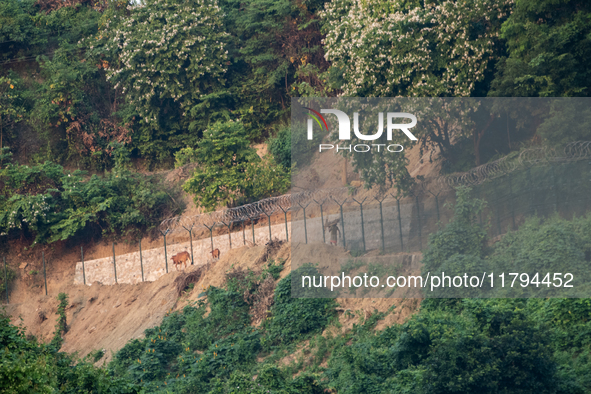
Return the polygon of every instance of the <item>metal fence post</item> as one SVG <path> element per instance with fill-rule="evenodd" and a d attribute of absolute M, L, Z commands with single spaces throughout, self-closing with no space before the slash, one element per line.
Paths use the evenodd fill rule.
<path fill-rule="evenodd" d="M 139 246 L 140 260 L 141 272 L 142 278 L 142 282 L 144 282 L 144 278 L 143 261 L 142 252 L 141 241 L 141 237 L 139 240 Z"/>
<path fill-rule="evenodd" d="M 384 234 L 383 215 L 382 202 L 386 199 L 384 198 L 381 200 L 379 200 L 376 196 L 375 199 L 379 202 L 380 218 L 381 234 L 382 252 L 386 251 L 385 250 L 385 238 Z"/>
<path fill-rule="evenodd" d="M 529 166 L 528 165 L 527 170 L 528 188 L 530 192 L 529 204 L 529 208 L 530 212 L 535 212 L 534 205 L 534 200 L 535 192 L 531 176 L 531 170 Z"/>
<path fill-rule="evenodd" d="M 224 221 L 221 221 L 222 224 L 226 226 L 228 230 L 229 246 L 230 250 L 232 247 L 231 235 L 231 231 L 230 228 L 231 223 L 230 221 L 227 225 Z"/>
<path fill-rule="evenodd" d="M 496 218 L 498 234 L 496 235 L 501 235 L 500 210 L 500 203 L 499 188 L 496 188 L 496 203 L 497 207 L 496 212 Z"/>
<path fill-rule="evenodd" d="M 261 206 L 261 211 L 267 216 L 268 220 L 269 239 L 270 243 L 272 241 L 271 224 L 271 215 L 272 215 L 274 211 L 271 211 L 270 215 L 269 213 L 267 213 Z"/>
<path fill-rule="evenodd" d="M 403 240 L 402 229 L 401 219 L 400 204 L 400 198 L 396 197 L 395 196 L 397 203 L 397 212 L 399 227 L 399 233 L 401 249 L 402 253 L 404 250 Z"/>
<path fill-rule="evenodd" d="M 83 248 L 81 245 L 81 258 L 83 273 L 83 281 L 84 285 L 86 284 L 85 271 L 85 266 L 84 259 Z"/>
<path fill-rule="evenodd" d="M 313 200 L 315 202 L 320 206 L 321 220 L 322 228 L 323 242 L 326 243 L 325 234 L 325 227 L 323 217 L 323 205 L 325 202 L 325 200 L 322 201 L 322 203 L 317 202 L 319 201 Z"/>
<path fill-rule="evenodd" d="M 514 204 L 514 199 L 512 187 L 512 178 L 511 174 L 508 174 L 509 188 L 510 194 L 509 199 L 510 197 L 510 203 L 512 219 L 513 230 L 515 231 L 516 229 L 515 215 Z"/>
<path fill-rule="evenodd" d="M 167 232 L 168 234 L 168 229 L 165 234 L 164 232 L 163 239 L 164 237 L 164 245 L 165 261 L 166 273 L 168 273 L 168 268 L 167 253 L 166 236 Z"/>
<path fill-rule="evenodd" d="M 243 232 L 243 245 L 246 245 L 245 238 L 245 229 L 244 220 L 241 220 L 241 224 Z"/>
<path fill-rule="evenodd" d="M 185 230 L 189 232 L 190 240 L 191 258 L 191 265 L 195 264 L 194 263 L 193 254 L 192 235 L 192 229 L 194 226 L 194 224 L 192 224 L 190 228 L 188 228 L 183 225 L 182 226 Z"/>
<path fill-rule="evenodd" d="M 482 227 L 483 222 L 482 219 L 482 213 L 483 209 L 482 207 L 479 211 L 479 223 Z M 477 195 L 479 196 L 477 198 L 482 200 L 482 192 L 483 191 L 479 190 Z"/>
<path fill-rule="evenodd" d="M 288 227 L 287 220 L 287 210 L 284 210 L 282 206 L 280 206 L 280 208 L 283 212 L 284 214 L 284 218 L 286 234 L 286 240 L 288 243 L 289 239 Z M 288 209 L 289 211 L 289 208 Z"/>
<path fill-rule="evenodd" d="M 189 231 L 190 239 L 191 258 L 191 265 L 194 265 L 193 249 L 192 238 L 192 231 L 193 225 Z"/>
<path fill-rule="evenodd" d="M 553 186 L 555 194 L 555 211 L 557 212 L 559 209 L 559 199 L 558 186 L 555 175 L 555 171 L 554 166 L 551 165 L 551 170 L 552 174 L 551 179 L 552 177 Z"/>
<path fill-rule="evenodd" d="M 214 250 L 213 243 L 213 239 L 212 232 L 214 225 L 215 227 L 215 221 L 210 228 L 209 226 L 208 226 L 204 224 L 204 225 L 210 232 L 211 249 L 212 251 Z"/>
<path fill-rule="evenodd" d="M 46 297 L 48 293 L 47 288 L 47 283 L 46 270 L 46 266 L 44 254 L 44 251 L 42 251 L 42 255 L 43 267 L 44 273 L 45 287 L 45 291 Z"/>
<path fill-rule="evenodd" d="M 437 219 L 439 223 L 440 221 L 440 213 L 438 201 L 438 196 L 439 192 L 436 196 L 435 194 L 435 199 L 436 207 Z"/>
<path fill-rule="evenodd" d="M 252 242 L 254 246 L 256 244 L 255 239 L 254 221 L 254 217 L 250 218 L 252 217 L 248 216 L 251 222 L 252 237 L 253 241 Z"/>
<path fill-rule="evenodd" d="M 360 205 L 360 209 L 361 225 L 362 234 L 363 248 L 364 252 L 366 252 L 366 245 L 364 229 L 364 225 L 363 208 L 363 203 L 366 199 L 367 197 L 360 202 L 353 198 L 351 199 Z"/>
<path fill-rule="evenodd" d="M 118 283 L 117 278 L 116 263 L 115 250 L 114 246 L 114 242 L 112 242 L 113 258 L 113 265 L 114 269 L 115 283 Z"/>
<path fill-rule="evenodd" d="M 305 235 L 305 243 L 307 244 L 307 231 L 306 214 L 306 208 L 309 204 L 305 205 L 307 206 L 302 206 L 299 202 L 298 204 L 303 210 L 304 227 Z"/>
<path fill-rule="evenodd" d="M 343 206 L 347 200 L 347 198 L 341 203 L 340 203 L 333 197 L 331 197 L 340 208 L 340 214 L 341 222 L 343 237 L 343 247 L 346 248 L 346 244 L 345 227 L 343 211 Z"/>

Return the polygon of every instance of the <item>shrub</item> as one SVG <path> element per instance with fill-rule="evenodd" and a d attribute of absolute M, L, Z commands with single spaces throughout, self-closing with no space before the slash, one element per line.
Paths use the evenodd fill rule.
<path fill-rule="evenodd" d="M 4 267 L 0 267 L 0 297 L 1 297 L 5 296 L 6 288 L 10 290 L 10 286 L 12 282 L 16 279 L 16 275 L 15 271 L 7 267 L 6 269 L 6 273 L 2 271 L 4 271 Z M 6 282 L 5 280 L 5 276 L 7 280 Z"/>
<path fill-rule="evenodd" d="M 164 188 L 155 178 L 146 177 L 133 173 L 124 166 L 125 160 L 121 160 L 114 170 L 101 177 L 94 175 L 87 179 L 82 171 L 67 172 L 59 165 L 49 162 L 31 167 L 9 163 L 0 170 L 0 183 L 3 187 L 0 191 L 0 234 L 5 235 L 35 236 L 35 243 L 49 243 L 61 240 L 66 240 L 90 230 L 97 230 L 105 235 L 116 233 L 144 232 L 156 226 L 164 215 L 172 210 L 172 202 Z"/>
<path fill-rule="evenodd" d="M 443 229 L 431 235 L 428 246 L 424 254 L 422 262 L 424 266 L 425 273 L 439 268 L 448 259 L 456 254 L 483 257 L 485 252 L 485 243 L 487 236 L 485 229 L 477 223 L 476 219 L 478 214 L 483 208 L 485 203 L 483 200 L 471 199 L 469 195 L 471 189 L 464 187 L 457 188 L 457 199 L 454 208 L 454 216 L 450 223 Z"/>
<path fill-rule="evenodd" d="M 183 163 L 195 157 L 199 165 L 192 176 L 183 186 L 184 190 L 194 196 L 195 204 L 209 210 L 214 210 L 219 205 L 240 204 L 285 192 L 289 186 L 289 173 L 282 167 L 270 162 L 270 158 L 261 159 L 254 148 L 250 147 L 250 142 L 243 124 L 239 122 L 231 121 L 227 122 L 217 122 L 204 132 L 204 136 L 199 142 L 196 148 L 184 151 L 176 157 L 179 163 Z"/>
<path fill-rule="evenodd" d="M 57 299 L 59 302 L 56 313 L 58 316 L 57 322 L 55 328 L 54 336 L 51 342 L 51 344 L 59 350 L 63 342 L 62 336 L 67 332 L 66 309 L 68 305 L 68 295 L 64 293 L 59 293 Z"/>
<path fill-rule="evenodd" d="M 437 311 L 422 311 L 400 327 L 393 326 L 377 334 L 366 335 L 358 339 L 352 338 L 353 344 L 335 350 L 329 361 L 329 386 L 335 387 L 339 393 L 351 393 L 368 392 L 369 387 L 378 392 L 410 392 L 433 393 L 472 392 L 492 393 L 503 392 L 553 392 L 556 388 L 556 364 L 552 358 L 551 342 L 547 330 L 534 324 L 523 310 L 515 309 L 515 305 L 493 301 L 474 300 L 467 303 L 461 314 Z"/>
<path fill-rule="evenodd" d="M 272 317 L 264 322 L 264 326 L 266 330 L 264 341 L 267 346 L 276 345 L 282 343 L 287 343 L 301 339 L 303 335 L 314 333 L 322 330 L 326 327 L 333 316 L 336 304 L 334 300 L 326 298 L 298 298 L 292 297 L 292 275 L 297 275 L 303 271 L 300 270 L 289 274 L 279 282 L 275 290 L 274 303 L 272 310 Z M 298 294 L 299 297 L 304 295 Z"/>
<path fill-rule="evenodd" d="M 107 392 L 119 394 L 140 393 L 140 388 L 131 384 L 127 379 L 109 376 L 106 371 L 95 367 L 82 360 L 76 360 L 69 355 L 59 352 L 53 344 L 38 343 L 35 339 L 27 339 L 24 328 L 12 325 L 8 316 L 0 311 L 0 387 L 4 387 L 3 392 L 16 393 L 32 392 L 37 393 L 48 393 L 61 392 L 65 393 L 84 392 Z"/>

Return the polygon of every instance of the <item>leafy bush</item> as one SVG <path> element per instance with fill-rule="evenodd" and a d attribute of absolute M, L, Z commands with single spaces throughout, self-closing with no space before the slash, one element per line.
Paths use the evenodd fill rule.
<path fill-rule="evenodd" d="M 537 217 L 526 220 L 519 230 L 506 234 L 503 238 L 495 247 L 491 258 L 498 263 L 500 268 L 507 270 L 518 267 L 523 272 L 562 272 L 566 268 L 575 272 L 583 270 L 589 265 L 585 260 L 586 242 L 582 237 L 588 237 L 588 233 L 578 231 L 588 228 L 591 223 L 591 218 L 581 218 L 568 222 L 555 217 L 543 222 Z"/>
<path fill-rule="evenodd" d="M 16 272 L 10 268 L 6 267 L 6 274 L 4 271 L 4 267 L 0 267 L 0 297 L 6 296 L 5 295 L 7 285 L 9 290 L 10 290 L 10 286 L 12 282 L 16 279 Z M 6 276 L 7 282 L 5 279 Z"/>
<path fill-rule="evenodd" d="M 431 235 L 428 246 L 426 250 L 422 261 L 425 273 L 439 268 L 450 258 L 455 255 L 467 255 L 479 258 L 484 257 L 487 234 L 485 229 L 481 225 L 477 224 L 477 216 L 484 206 L 485 202 L 482 200 L 469 198 L 470 189 L 465 187 L 461 187 L 457 189 L 457 199 L 454 208 L 454 216 L 450 223 L 443 229 Z"/>
<path fill-rule="evenodd" d="M 68 295 L 64 293 L 59 293 L 57 299 L 59 302 L 56 313 L 58 317 L 57 322 L 55 328 L 54 336 L 50 344 L 59 349 L 63 343 L 63 335 L 67 332 L 66 309 L 68 306 Z"/>
<path fill-rule="evenodd" d="M 28 392 L 43 393 L 108 392 L 118 394 L 125 394 L 140 393 L 139 388 L 126 379 L 109 376 L 105 370 L 96 368 L 82 360 L 75 360 L 70 356 L 64 353 L 59 353 L 53 345 L 47 345 L 26 338 L 24 327 L 11 325 L 9 317 L 0 312 L 0 386 L 5 393 L 21 393 Z"/>
<path fill-rule="evenodd" d="M 300 393 L 319 394 L 324 393 L 324 390 L 318 381 L 317 377 L 308 373 L 301 374 L 292 380 L 286 373 L 277 367 L 267 364 L 262 366 L 260 371 L 256 377 L 246 373 L 240 372 L 234 372 L 227 381 L 223 382 L 220 379 L 209 394 L 223 394 L 227 393 L 240 394 L 252 393 L 259 394 L 273 393 L 282 394 L 293 394 Z"/>
<path fill-rule="evenodd" d="M 476 300 L 468 302 L 461 315 L 455 313 L 436 311 L 423 311 L 401 326 L 393 326 L 375 335 L 368 335 L 357 340 L 351 345 L 336 349 L 329 361 L 329 386 L 335 387 L 339 393 L 352 393 L 369 392 L 370 387 L 377 392 L 417 392 L 424 393 L 479 392 L 553 392 L 556 388 L 556 364 L 552 359 L 552 351 L 546 329 L 535 327 L 525 311 L 494 302 Z"/>
<path fill-rule="evenodd" d="M 132 143 L 141 155 L 152 161 L 164 161 L 184 145 L 196 143 L 203 125 L 210 121 L 212 116 L 228 118 L 229 112 L 224 103 L 218 102 L 220 93 L 224 90 L 225 74 L 229 62 L 227 47 L 228 34 L 223 28 L 223 13 L 216 0 L 203 2 L 192 0 L 185 2 L 148 0 L 140 5 L 131 5 L 122 12 L 115 6 L 105 13 L 97 34 L 85 37 L 79 45 L 87 48 L 87 57 L 94 62 L 103 64 L 107 80 L 126 97 L 125 120 L 130 122 L 139 117 Z M 144 48 L 141 52 L 131 48 Z"/>
<path fill-rule="evenodd" d="M 145 232 L 159 223 L 163 215 L 172 209 L 171 200 L 164 188 L 153 178 L 144 177 L 120 166 L 100 177 L 94 174 L 86 180 L 84 171 L 65 172 L 62 166 L 49 162 L 31 167 L 9 163 L 0 170 L 0 231 L 2 235 L 22 235 L 35 237 L 34 243 L 47 243 L 68 239 L 74 236 L 83 234 L 85 230 L 97 230 L 105 235 L 116 233 L 135 232 Z"/>
<path fill-rule="evenodd" d="M 299 294 L 292 298 L 292 275 L 297 275 L 303 271 L 300 270 L 289 274 L 279 282 L 275 290 L 274 303 L 271 317 L 262 324 L 266 330 L 265 345 L 270 346 L 281 344 L 289 343 L 297 340 L 301 340 L 303 336 L 323 330 L 328 324 L 333 315 L 336 304 L 333 299 L 323 298 L 295 298 L 303 296 Z"/>
<path fill-rule="evenodd" d="M 239 122 L 230 121 L 224 123 L 218 122 L 205 131 L 203 137 L 196 148 L 182 151 L 177 157 L 177 163 L 184 163 L 189 158 L 195 157 L 199 165 L 192 176 L 183 186 L 184 190 L 193 195 L 196 205 L 201 206 L 209 210 L 214 210 L 218 205 L 239 204 L 248 202 L 284 192 L 289 186 L 289 172 L 279 165 L 270 162 L 270 158 L 260 159 L 255 149 L 250 147 L 250 143 L 243 125 Z"/>
<path fill-rule="evenodd" d="M 274 158 L 276 163 L 279 164 L 288 169 L 291 168 L 292 156 L 292 149 L 291 132 L 289 126 L 285 126 L 280 128 L 276 135 L 268 140 L 268 151 L 272 154 Z"/>

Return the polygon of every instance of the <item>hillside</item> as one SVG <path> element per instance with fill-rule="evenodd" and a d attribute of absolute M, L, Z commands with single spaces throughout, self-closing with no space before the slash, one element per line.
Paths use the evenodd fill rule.
<path fill-rule="evenodd" d="M 590 319 L 589 298 L 489 298 L 428 298 L 419 305 L 419 298 L 341 299 L 293 297 L 291 278 L 302 273 L 315 275 L 344 257 L 348 266 L 343 272 L 368 272 L 377 268 L 355 264 L 348 252 L 330 245 L 281 244 L 277 241 L 264 247 L 238 248 L 208 266 L 194 267 L 187 273 L 170 273 L 151 283 L 137 285 L 91 286 L 65 286 L 51 291 L 66 290 L 71 298 L 64 303 L 66 330 L 53 336 L 50 344 L 37 343 L 31 333 L 49 338 L 54 320 L 32 323 L 39 305 L 51 312 L 57 303 L 52 298 L 19 292 L 20 305 L 15 305 L 12 314 L 22 314 L 29 327 L 20 333 L 1 316 L 0 339 L 6 348 L 21 351 L 4 353 L 4 369 L 0 368 L 0 381 L 9 379 L 20 387 L 57 387 L 68 393 L 79 389 L 80 385 L 118 393 L 249 393 L 254 392 L 355 394 L 373 388 L 378 392 L 450 392 L 450 383 L 460 392 L 506 392 L 587 393 L 591 387 L 588 377 L 591 366 L 589 345 Z M 461 273 L 469 264 L 494 264 L 509 272 L 516 261 L 524 271 L 535 260 L 542 271 L 564 260 L 572 267 L 588 267 L 591 220 L 588 216 L 565 220 L 555 216 L 543 219 L 531 217 L 517 230 L 492 243 L 484 226 L 474 225 L 482 205 L 460 190 L 453 220 L 434 234 L 422 255 L 395 255 L 390 258 L 409 267 L 409 273 L 442 270 Z M 36 371 L 42 360 L 53 360 L 50 374 L 12 375 L 14 368 Z M 292 253 L 318 264 L 289 272 L 294 262 Z M 87 356 L 86 361 L 58 352 L 58 348 Z M 324 290 L 311 288 L 309 295 L 322 295 Z M 374 252 L 368 253 L 368 263 L 379 256 Z"/>
<path fill-rule="evenodd" d="M 591 394 L 591 2 L 587 0 L 55 0 L 0 0 L 0 263 L 0 394 L 509 394 Z"/>
<path fill-rule="evenodd" d="M 73 285 L 74 272 L 71 268 L 48 276 L 48 296 L 44 295 L 42 288 L 34 287 L 24 279 L 17 280 L 15 287 L 11 292 L 11 301 L 6 309 L 16 323 L 21 317 L 28 333 L 49 342 L 55 329 L 57 304 L 56 295 L 61 292 L 69 294 L 70 304 L 67 310 L 68 333 L 64 335 L 63 351 L 83 357 L 98 349 L 106 349 L 106 354 L 100 363 L 111 360 L 112 355 L 133 339 L 143 337 L 145 330 L 161 324 L 163 318 L 172 311 L 179 311 L 198 300 L 203 290 L 209 286 L 221 287 L 226 285 L 226 273 L 236 270 L 261 270 L 266 261 L 261 259 L 265 252 L 266 246 L 236 248 L 208 266 L 189 266 L 184 273 L 172 271 L 155 281 L 131 285 L 121 284 L 109 286 L 96 283 L 91 286 Z M 344 310 L 359 311 L 362 316 L 375 310 L 386 312 L 391 305 L 398 305 L 397 310 L 380 323 L 379 327 L 402 322 L 419 306 L 416 300 L 386 299 L 368 299 L 336 299 Z M 202 269 L 203 273 L 192 290 L 179 294 L 175 279 Z M 280 278 L 285 277 L 291 270 L 290 244 L 285 243 L 267 258 L 286 261 Z M 319 256 L 319 260 L 350 256 L 345 250 L 326 246 L 325 257 Z M 357 318 L 346 317 L 340 314 L 344 329 L 357 322 Z M 299 245 L 317 251 L 318 246 Z"/>

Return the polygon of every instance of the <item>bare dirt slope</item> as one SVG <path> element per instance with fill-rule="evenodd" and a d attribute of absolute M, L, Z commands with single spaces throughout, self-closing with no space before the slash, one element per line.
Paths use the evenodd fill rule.
<path fill-rule="evenodd" d="M 81 358 L 98 349 L 106 349 L 106 354 L 100 363 L 110 360 L 113 354 L 131 340 L 142 337 L 144 330 L 159 325 L 167 313 L 181 309 L 199 299 L 203 290 L 209 286 L 224 286 L 226 273 L 234 269 L 245 269 L 260 270 L 267 264 L 264 258 L 265 246 L 236 248 L 202 270 L 201 277 L 192 290 L 179 294 L 175 280 L 182 272 L 172 272 L 156 281 L 133 285 L 123 285 L 105 286 L 95 283 L 90 286 L 73 286 L 73 272 L 65 271 L 48 277 L 48 297 L 44 293 L 44 289 L 28 282 L 21 277 L 11 295 L 11 301 L 6 310 L 13 318 L 13 322 L 18 324 L 20 316 L 29 333 L 44 341 L 50 341 L 56 323 L 57 293 L 62 292 L 68 293 L 70 304 L 67 313 L 68 331 L 65 335 L 62 350 L 71 353 L 77 352 Z M 347 330 L 376 310 L 384 312 L 394 304 L 394 312 L 379 324 L 378 328 L 404 321 L 418 306 L 418 300 L 408 299 L 368 299 L 338 299 L 342 330 Z M 342 258 L 349 255 L 343 249 L 326 245 L 314 245 L 315 256 L 321 260 Z M 285 242 L 279 249 L 274 251 L 269 258 L 285 261 L 282 278 L 291 271 L 291 245 Z M 195 271 L 201 267 L 189 266 L 187 272 Z M 308 245 L 300 245 L 305 254 Z M 348 309 L 354 313 L 342 313 Z"/>

